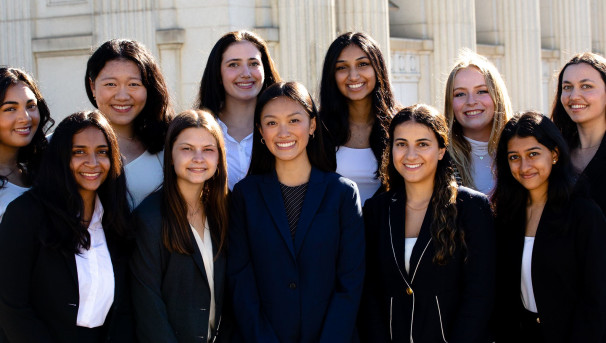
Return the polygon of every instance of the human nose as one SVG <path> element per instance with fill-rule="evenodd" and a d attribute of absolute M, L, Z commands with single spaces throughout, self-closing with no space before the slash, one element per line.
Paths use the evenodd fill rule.
<path fill-rule="evenodd" d="M 98 159 L 97 155 L 93 153 L 94 154 L 89 154 L 87 159 L 85 162 L 87 165 L 92 166 L 96 166 L 98 163 Z"/>
<path fill-rule="evenodd" d="M 286 125 L 279 125 L 278 130 L 278 135 L 281 137 L 287 136 L 289 135 L 288 126 Z"/>
<path fill-rule="evenodd" d="M 358 73 L 357 68 L 350 68 L 349 71 L 349 79 L 352 80 L 357 80 L 359 77 L 359 71 Z"/>
<path fill-rule="evenodd" d="M 131 97 L 130 96 L 126 88 L 127 87 L 119 87 L 115 96 L 116 99 L 121 100 L 127 100 Z"/>
<path fill-rule="evenodd" d="M 241 75 L 242 77 L 247 78 L 251 77 L 251 72 L 249 66 L 245 65 L 244 64 L 243 69 Z"/>
<path fill-rule="evenodd" d="M 466 101 L 467 99 L 466 104 L 471 105 L 473 105 L 477 103 L 477 99 L 475 97 L 473 93 L 471 93 L 467 96 Z"/>
<path fill-rule="evenodd" d="M 408 160 L 413 160 L 417 157 L 417 153 L 415 149 L 413 148 L 408 148 L 405 153 L 405 158 Z"/>
<path fill-rule="evenodd" d="M 525 158 L 521 158 L 521 164 L 520 168 L 523 173 L 524 173 L 531 169 L 532 167 L 532 166 L 529 160 Z"/>
<path fill-rule="evenodd" d="M 571 87 L 571 90 L 569 92 L 569 98 L 572 99 L 578 99 L 580 97 L 580 93 L 578 89 L 579 88 Z"/>
<path fill-rule="evenodd" d="M 196 162 L 202 162 L 204 160 L 204 156 L 201 150 L 196 149 L 195 151 L 194 149 L 193 161 Z"/>
<path fill-rule="evenodd" d="M 31 117 L 29 113 L 28 112 L 27 108 L 23 108 L 18 110 L 17 119 L 18 122 L 27 122 L 31 121 Z"/>

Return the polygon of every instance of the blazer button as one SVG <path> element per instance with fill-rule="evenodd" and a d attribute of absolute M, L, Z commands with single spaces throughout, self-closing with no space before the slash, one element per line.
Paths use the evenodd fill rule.
<path fill-rule="evenodd" d="M 205 311 L 208 309 L 204 308 L 200 308 L 201 311 Z"/>
<path fill-rule="evenodd" d="M 537 316 L 536 321 L 539 325 L 541 322 L 540 323 L 540 318 L 538 317 Z"/>
<path fill-rule="evenodd" d="M 408 295 L 412 295 L 413 293 L 413 291 L 411 287 L 407 287 L 406 292 Z"/>
<path fill-rule="evenodd" d="M 296 288 L 296 284 L 293 282 L 292 281 L 289 285 L 290 290 L 291 289 L 295 289 Z"/>

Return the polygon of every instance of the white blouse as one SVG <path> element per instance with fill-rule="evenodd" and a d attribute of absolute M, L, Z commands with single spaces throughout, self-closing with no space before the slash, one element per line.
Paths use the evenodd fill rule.
<path fill-rule="evenodd" d="M 22 194 L 30 188 L 18 186 L 10 182 L 6 182 L 4 186 L 0 190 L 0 223 L 2 219 L 7 207 L 11 202 Z"/>
<path fill-rule="evenodd" d="M 88 230 L 90 237 L 90 248 L 87 250 L 81 250 L 80 253 L 75 255 L 77 271 L 79 292 L 79 303 L 77 317 L 77 326 L 92 328 L 102 326 L 113 302 L 115 288 L 113 267 L 102 225 L 103 207 L 100 200 L 97 195 L 95 202 L 95 207 Z"/>
<path fill-rule="evenodd" d="M 404 248 L 405 254 L 405 270 L 406 268 L 407 273 L 410 273 L 410 261 L 412 252 L 418 238 L 419 237 L 412 237 L 410 238 L 405 238 L 405 250 Z"/>
<path fill-rule="evenodd" d="M 204 239 L 202 239 L 194 227 L 190 225 L 198 247 L 201 253 L 207 278 L 209 284 L 211 301 L 210 302 L 209 320 L 208 333 L 207 337 L 211 337 L 212 330 L 211 329 L 215 327 L 215 313 L 216 309 L 214 293 L 214 262 L 212 242 L 208 224 L 208 220 L 206 220 L 204 226 Z"/>
<path fill-rule="evenodd" d="M 152 154 L 147 150 L 138 157 L 127 164 L 124 167 L 128 191 L 132 197 L 130 200 L 131 209 L 133 209 L 139 205 L 141 201 L 158 188 L 163 183 L 163 164 L 164 152 L 161 151 L 156 154 Z"/>
<path fill-rule="evenodd" d="M 231 191 L 235 184 L 246 176 L 250 165 L 253 141 L 253 132 L 239 142 L 228 134 L 228 128 L 221 120 L 217 119 L 223 133 L 226 151 L 226 159 L 228 171 L 228 186 Z"/>
<path fill-rule="evenodd" d="M 525 236 L 524 246 L 522 259 L 521 280 L 521 294 L 524 307 L 529 311 L 536 313 L 538 313 L 533 290 L 531 271 L 532 253 L 535 240 L 535 237 L 531 237 Z"/>
<path fill-rule="evenodd" d="M 361 206 L 369 198 L 373 196 L 375 192 L 379 189 L 381 182 L 375 175 L 378 165 L 377 161 L 371 148 L 357 149 L 341 146 L 336 151 L 337 168 L 335 172 L 356 183 L 360 194 Z"/>

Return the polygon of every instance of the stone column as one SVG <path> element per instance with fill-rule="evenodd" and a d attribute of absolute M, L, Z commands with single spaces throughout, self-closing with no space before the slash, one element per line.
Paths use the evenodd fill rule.
<path fill-rule="evenodd" d="M 580 52 L 591 51 L 592 46 L 591 29 L 591 0 L 553 0 L 556 4 L 554 14 L 556 18 L 555 22 L 556 36 L 556 43 L 560 50 L 560 60 L 562 65 L 566 63 L 572 56 Z"/>
<path fill-rule="evenodd" d="M 467 48 L 475 52 L 476 47 L 475 6 L 475 0 L 428 0 L 429 4 L 428 9 L 428 19 L 430 36 L 433 40 L 433 45 L 434 49 L 433 53 L 432 88 L 432 96 L 436 101 L 435 105 L 439 108 L 443 108 L 444 90 L 444 85 L 453 64 L 462 48 Z"/>
<path fill-rule="evenodd" d="M 30 1 L 22 1 L 0 0 L 0 35 L 3 39 L 0 39 L 0 64 L 27 69 L 28 72 L 36 74 L 34 67 L 31 40 L 32 42 L 32 24 L 30 18 L 32 10 Z"/>
<path fill-rule="evenodd" d="M 505 50 L 502 70 L 500 70 L 505 80 L 514 110 L 543 109 L 542 74 L 541 46 L 540 15 L 540 0 L 500 0 L 500 8 L 502 27 L 501 38 Z"/>
<path fill-rule="evenodd" d="M 321 75 L 323 61 L 327 48 L 335 37 L 335 8 L 333 0 L 283 0 L 278 3 L 279 11 L 279 48 L 280 54 L 279 70 L 281 77 L 285 80 L 302 82 L 312 93 L 317 89 Z"/>
<path fill-rule="evenodd" d="M 390 54 L 389 17 L 389 3 L 385 0 L 336 0 L 336 17 L 337 33 L 339 34 L 351 31 L 361 31 L 367 33 L 375 39 L 379 45 L 388 64 L 389 64 Z"/>
<path fill-rule="evenodd" d="M 606 3 L 602 0 L 592 0 L 592 4 L 591 8 L 592 14 L 591 21 L 592 19 L 592 40 L 593 38 L 592 49 L 593 51 L 601 54 L 604 56 L 606 53 Z"/>

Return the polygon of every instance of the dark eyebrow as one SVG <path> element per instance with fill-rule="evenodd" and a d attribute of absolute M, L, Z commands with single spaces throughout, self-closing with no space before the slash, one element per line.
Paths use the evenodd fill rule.
<path fill-rule="evenodd" d="M 365 56 L 362 56 L 355 59 L 355 61 L 358 61 L 364 59 L 369 59 L 370 61 L 369 57 Z M 341 63 L 345 62 L 345 60 L 337 60 L 336 63 Z"/>
<path fill-rule="evenodd" d="M 7 102 L 3 102 L 0 106 L 3 106 L 8 104 L 11 105 L 18 105 L 18 103 L 14 101 L 5 101 Z"/>
<path fill-rule="evenodd" d="M 579 81 L 579 83 L 590 82 L 595 83 L 595 81 L 591 79 L 583 79 Z M 562 83 L 573 83 L 567 80 L 563 80 Z"/>
<path fill-rule="evenodd" d="M 525 150 L 525 151 L 540 150 L 542 149 L 539 146 L 535 146 L 530 148 Z M 508 151 L 507 154 L 516 153 L 518 152 L 515 151 Z"/>

